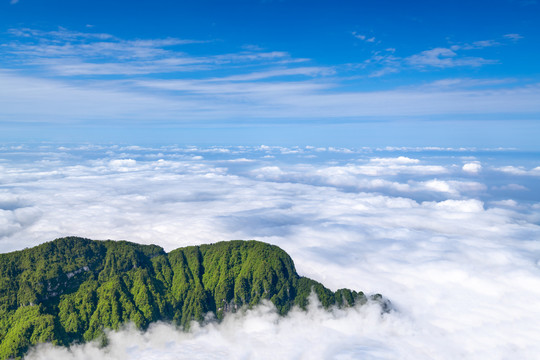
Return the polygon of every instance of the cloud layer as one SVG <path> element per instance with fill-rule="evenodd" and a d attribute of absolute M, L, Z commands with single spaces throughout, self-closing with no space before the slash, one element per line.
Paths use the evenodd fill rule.
<path fill-rule="evenodd" d="M 266 303 L 243 316 L 232 316 L 220 325 L 210 323 L 187 334 L 173 331 L 163 323 L 142 334 L 130 328 L 112 335 L 111 347 L 102 351 L 89 344 L 68 350 L 42 347 L 31 358 L 65 357 L 69 359 L 110 358 L 187 358 L 216 356 L 222 358 L 366 358 L 378 359 L 531 358 L 540 351 L 536 336 L 540 331 L 540 226 L 537 162 L 513 152 L 430 149 L 419 150 L 247 147 L 220 148 L 63 147 L 3 147 L 0 163 L 0 247 L 6 252 L 72 234 L 97 239 L 111 238 L 158 244 L 168 250 L 187 245 L 231 239 L 257 239 L 279 245 L 293 257 L 300 274 L 319 280 L 334 290 L 343 287 L 385 294 L 393 303 L 397 311 L 383 316 L 371 307 L 324 313 L 314 305 L 308 313 L 297 312 L 280 319 Z"/>

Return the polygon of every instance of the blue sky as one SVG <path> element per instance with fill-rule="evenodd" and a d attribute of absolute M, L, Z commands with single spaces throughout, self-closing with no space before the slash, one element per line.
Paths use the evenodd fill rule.
<path fill-rule="evenodd" d="M 540 53 L 539 4 L 535 1 L 373 1 L 140 1 L 136 2 L 3 0 L 0 6 L 0 142 L 90 142 L 277 145 L 420 146 L 513 147 L 538 150 L 537 139 L 540 134 Z"/>

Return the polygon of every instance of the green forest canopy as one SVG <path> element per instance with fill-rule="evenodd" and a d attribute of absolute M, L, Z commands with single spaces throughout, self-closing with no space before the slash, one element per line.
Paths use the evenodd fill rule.
<path fill-rule="evenodd" d="M 295 305 L 305 309 L 312 290 L 316 294 L 325 308 L 333 305 L 348 306 L 366 302 L 368 298 L 362 292 L 340 289 L 334 293 L 316 281 L 297 275 L 292 259 L 279 247 L 256 241 L 228 241 L 213 244 L 180 248 L 167 253 L 157 245 L 142 245 L 125 241 L 98 241 L 75 237 L 65 237 L 32 248 L 0 255 L 0 359 L 22 357 L 29 346 L 45 342 L 66 346 L 74 342 L 82 342 L 104 337 L 104 329 L 118 329 L 123 323 L 132 322 L 142 330 L 156 320 L 169 321 L 187 329 L 191 321 L 201 321 L 206 313 L 213 312 L 220 321 L 226 312 L 235 312 L 239 307 L 256 305 L 263 299 L 271 300 L 280 314 L 285 314 Z M 369 297 L 381 304 L 382 310 L 387 310 L 388 305 L 379 294 Z"/>

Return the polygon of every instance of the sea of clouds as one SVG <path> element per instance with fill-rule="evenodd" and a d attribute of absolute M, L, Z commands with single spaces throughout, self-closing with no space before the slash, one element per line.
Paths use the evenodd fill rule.
<path fill-rule="evenodd" d="M 195 147 L 77 146 L 23 146 L 0 147 L 0 251 L 6 252 L 29 247 L 63 236 L 74 235 L 97 239 L 120 239 L 161 245 L 167 251 L 183 246 L 233 239 L 256 239 L 278 245 L 291 255 L 300 274 L 317 280 L 333 290 L 343 287 L 382 294 L 391 301 L 395 310 L 383 315 L 376 304 L 344 310 L 323 311 L 314 298 L 307 312 L 297 311 L 280 318 L 269 303 L 228 317 L 220 324 L 210 320 L 185 333 L 160 322 L 143 333 L 129 326 L 118 332 L 110 333 L 110 346 L 100 349 L 96 344 L 76 345 L 69 349 L 44 345 L 33 350 L 28 359 L 208 359 L 212 358 L 247 359 L 293 358 L 298 359 L 536 359 L 540 351 L 540 162 L 538 154 L 508 150 L 448 149 L 348 149 L 301 147 Z"/>

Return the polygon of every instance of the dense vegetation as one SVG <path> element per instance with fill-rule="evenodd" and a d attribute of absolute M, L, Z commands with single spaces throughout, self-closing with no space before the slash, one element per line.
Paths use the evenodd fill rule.
<path fill-rule="evenodd" d="M 334 293 L 316 281 L 298 275 L 290 257 L 278 247 L 255 241 L 232 241 L 177 249 L 167 254 L 162 248 L 154 245 L 143 245 L 122 241 L 97 241 L 68 236 L 30 249 L 0 255 L 0 359 L 21 357 L 29 346 L 43 342 L 62 345 L 102 338 L 104 329 L 118 329 L 124 322 L 132 322 L 138 327 L 144 329 L 153 321 L 166 320 L 187 328 L 192 320 L 201 321 L 207 312 L 213 312 L 218 319 L 244 305 L 253 306 L 263 299 L 269 299 L 283 315 L 295 304 L 305 309 L 311 291 L 315 291 L 324 307 L 333 305 L 348 306 L 368 300 L 363 294 L 343 288 Z M 379 294 L 374 299 L 381 299 Z"/>

